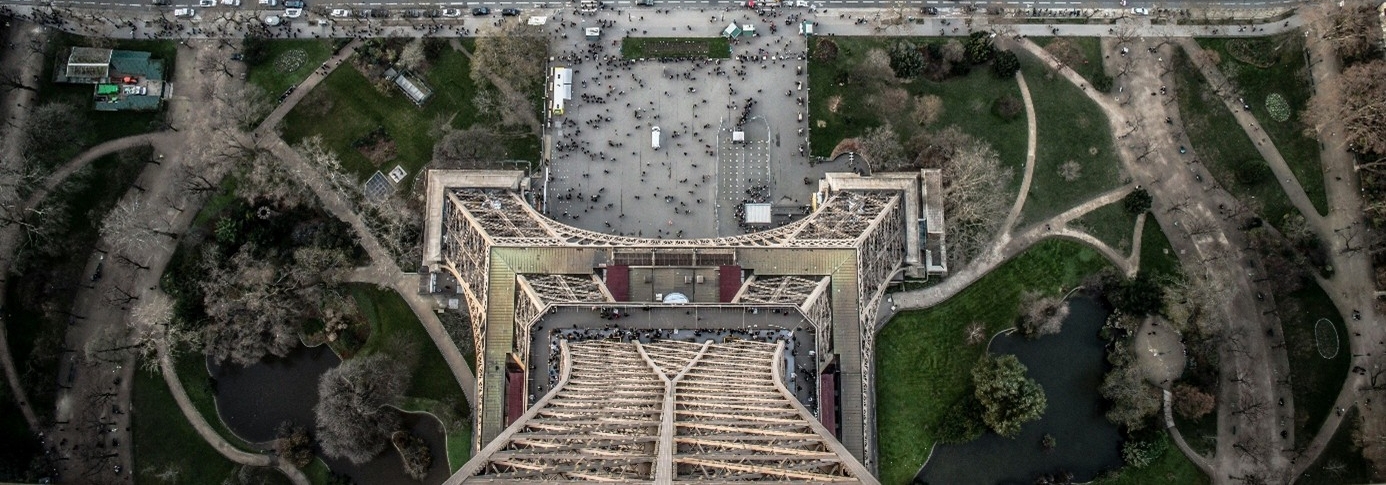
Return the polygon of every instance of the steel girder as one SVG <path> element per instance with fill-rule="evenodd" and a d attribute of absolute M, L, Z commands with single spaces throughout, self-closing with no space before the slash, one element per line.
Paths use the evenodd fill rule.
<path fill-rule="evenodd" d="M 592 341 L 569 345 L 563 341 L 564 373 L 559 385 L 458 472 L 447 483 L 512 483 L 520 481 L 602 481 L 638 483 L 761 481 L 813 483 L 876 483 L 873 477 L 789 393 L 782 383 L 783 345 L 741 341 L 720 344 L 667 341 L 648 344 Z"/>

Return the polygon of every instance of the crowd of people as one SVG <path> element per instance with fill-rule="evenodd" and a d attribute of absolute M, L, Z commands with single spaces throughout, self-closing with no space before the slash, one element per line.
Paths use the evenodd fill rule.
<path fill-rule="evenodd" d="M 676 57 L 635 60 L 626 58 L 618 50 L 621 43 L 604 34 L 602 41 L 578 42 L 555 56 L 557 64 L 573 69 L 573 98 L 565 103 L 565 115 L 554 118 L 555 133 L 549 178 L 550 196 L 545 209 L 550 216 L 577 226 L 630 237 L 681 238 L 690 227 L 716 223 L 718 209 L 740 211 L 741 204 L 770 200 L 773 186 L 767 163 L 764 174 L 734 180 L 736 186 L 720 187 L 712 179 L 717 176 L 719 159 L 735 153 L 731 133 L 754 117 L 765 117 L 766 92 L 779 93 L 772 87 L 780 83 L 792 93 L 803 89 L 803 43 L 792 35 L 731 38 L 734 54 L 729 59 Z M 709 22 L 750 22 L 780 17 L 791 24 L 799 15 L 765 11 L 709 16 Z M 658 142 L 645 142 L 657 125 L 661 130 Z M 761 226 L 738 225 L 743 233 L 765 229 Z M 648 34 L 640 28 L 629 28 L 617 33 Z M 616 28 L 615 21 L 599 20 L 601 28 Z M 765 142 L 775 136 L 774 131 L 756 134 Z M 769 71 L 778 69 L 777 74 L 752 76 L 754 70 Z M 560 23 L 566 29 L 581 28 L 578 22 Z M 790 111 L 790 118 L 772 120 L 777 124 L 795 122 Z M 808 150 L 805 138 L 798 143 L 801 155 Z M 632 203 L 641 209 L 630 212 L 622 202 Z M 662 83 L 648 80 L 657 73 L 664 78 Z M 609 195 L 622 201 L 597 202 Z M 749 187 L 760 196 L 741 194 Z M 801 136 L 807 131 L 801 128 L 789 132 Z M 650 87 L 661 84 L 660 90 L 651 94 Z"/>

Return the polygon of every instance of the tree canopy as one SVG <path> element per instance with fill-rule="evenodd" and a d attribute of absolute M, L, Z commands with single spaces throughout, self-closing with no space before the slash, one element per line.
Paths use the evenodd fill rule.
<path fill-rule="evenodd" d="M 1027 368 L 1013 355 L 993 356 L 989 354 L 983 356 L 972 369 L 973 383 L 975 387 L 974 395 L 983 408 L 982 421 L 995 432 L 1003 436 L 1012 437 L 1020 431 L 1021 425 L 1040 418 L 1047 406 L 1047 399 L 1043 389 L 1035 380 L 1026 377 Z"/>

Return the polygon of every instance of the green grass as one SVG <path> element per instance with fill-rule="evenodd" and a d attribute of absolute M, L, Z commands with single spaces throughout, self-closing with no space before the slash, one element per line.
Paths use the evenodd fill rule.
<path fill-rule="evenodd" d="M 1182 485 L 1200 485 L 1210 483 L 1208 477 L 1201 472 L 1188 458 L 1184 456 L 1167 435 L 1162 434 L 1162 439 L 1168 442 L 1168 448 L 1157 460 L 1146 467 L 1139 469 L 1127 467 L 1121 469 L 1113 476 L 1105 476 L 1091 483 L 1095 485 L 1141 485 L 1161 483 L 1166 483 Z"/>
<path fill-rule="evenodd" d="M 388 343 L 398 337 L 414 343 L 418 363 L 405 394 L 406 398 L 400 407 L 405 410 L 430 412 L 439 418 L 444 426 L 450 470 L 456 471 L 470 456 L 471 431 L 469 419 L 459 415 L 457 409 L 468 407 L 467 399 L 443 357 L 418 319 L 404 300 L 392 290 L 366 284 L 350 284 L 348 288 L 359 310 L 371 325 L 371 334 L 358 355 L 364 356 L 379 352 L 389 352 Z"/>
<path fill-rule="evenodd" d="M 413 374 L 410 385 L 405 394 L 412 397 L 449 402 L 465 398 L 445 360 L 422 325 L 404 300 L 392 290 L 384 289 L 368 284 L 350 284 L 348 288 L 360 311 L 370 323 L 372 331 L 370 336 L 359 355 L 364 356 L 386 351 L 391 339 L 402 338 L 413 343 L 417 353 L 418 365 Z"/>
<path fill-rule="evenodd" d="M 1205 456 L 1210 456 L 1215 451 L 1217 431 L 1217 412 L 1212 412 L 1195 421 L 1184 418 L 1178 413 L 1174 413 L 1174 417 L 1176 426 L 1191 449 Z"/>
<path fill-rule="evenodd" d="M 948 407 L 963 395 L 969 383 L 971 366 L 984 351 L 984 345 L 971 346 L 965 345 L 965 327 L 972 321 L 984 322 L 990 334 L 1014 326 L 1022 293 L 1028 291 L 1057 294 L 1077 286 L 1084 277 L 1109 266 L 1106 260 L 1087 246 L 1064 240 L 1047 240 L 1041 242 L 981 279 L 956 296 L 928 310 L 904 312 L 896 316 L 881 332 L 877 340 L 877 380 L 891 385 L 878 387 L 878 440 L 880 448 L 880 477 L 885 484 L 907 484 L 926 459 L 936 439 L 933 430 Z"/>
<path fill-rule="evenodd" d="M 1020 57 L 1023 72 L 1031 94 L 1037 118 L 1037 146 L 1033 178 L 1021 218 L 1024 222 L 1035 223 L 1056 215 L 1093 197 L 1121 185 L 1123 176 L 1113 144 L 1108 120 L 1097 105 L 1087 98 L 1083 91 L 1060 76 L 1055 75 L 1031 55 L 1021 52 Z M 1072 160 L 1081 166 L 1079 175 L 1074 181 L 1065 180 L 1060 173 L 1060 166 Z"/>
<path fill-rule="evenodd" d="M 1076 48 L 1080 59 L 1065 59 L 1065 65 L 1086 79 L 1090 86 L 1101 76 L 1106 76 L 1101 49 L 1100 39 L 1096 37 L 1064 37 L 1066 41 Z M 1041 47 L 1046 47 L 1059 38 L 1053 37 L 1028 37 Z"/>
<path fill-rule="evenodd" d="M 470 448 L 472 436 L 470 429 L 465 433 L 447 433 L 446 438 L 447 454 L 450 473 L 454 473 L 462 467 L 471 457 Z"/>
<path fill-rule="evenodd" d="M 1328 485 L 1373 483 L 1371 464 L 1363 456 L 1360 449 L 1355 444 L 1352 437 L 1352 432 L 1358 421 L 1358 411 L 1354 408 L 1349 413 L 1316 461 L 1304 472 L 1296 483 L 1303 485 Z"/>
<path fill-rule="evenodd" d="M 1277 306 L 1285 336 L 1287 355 L 1291 372 L 1290 377 L 1295 409 L 1296 445 L 1302 446 L 1311 440 L 1329 414 L 1351 366 L 1351 351 L 1347 344 L 1350 336 L 1335 307 L 1325 292 L 1311 279 L 1302 290 L 1283 296 L 1277 295 Z M 1339 346 L 1337 355 L 1331 359 L 1324 359 L 1317 350 L 1314 327 L 1320 318 L 1328 319 L 1337 331 Z"/>
<path fill-rule="evenodd" d="M 478 89 L 470 77 L 470 63 L 463 53 L 445 48 L 425 75 L 427 82 L 434 90 L 434 95 L 421 107 L 416 106 L 392 85 L 380 91 L 357 70 L 345 64 L 333 72 L 287 115 L 283 125 L 284 138 L 292 144 L 314 135 L 321 135 L 325 144 L 339 155 L 345 171 L 363 181 L 377 170 L 388 172 L 398 163 L 410 173 L 399 185 L 408 188 L 416 175 L 431 160 L 434 141 L 429 133 L 433 120 L 439 116 L 452 119 L 451 127 L 466 128 L 476 124 L 495 124 L 496 120 L 480 116 L 471 103 Z M 497 131 L 507 150 L 506 158 L 533 161 L 539 158 L 539 140 L 525 128 Z M 395 156 L 376 167 L 354 144 L 380 127 L 394 144 Z M 464 46 L 474 42 L 466 38 Z"/>
<path fill-rule="evenodd" d="M 1071 224 L 1092 235 L 1122 254 L 1129 254 L 1132 247 L 1135 228 L 1136 216 L 1126 211 L 1121 200 L 1098 208 L 1086 214 Z"/>
<path fill-rule="evenodd" d="M 1277 227 L 1281 227 L 1285 216 L 1296 211 L 1254 145 L 1219 98 L 1183 52 L 1175 53 L 1175 78 L 1179 109 L 1192 147 L 1202 164 L 1221 185 L 1243 203 L 1257 211 L 1265 221 Z"/>
<path fill-rule="evenodd" d="M 234 446 L 244 451 L 256 452 L 257 448 L 234 434 L 225 424 L 217 411 L 212 381 L 205 363 L 206 357 L 198 352 L 189 352 L 175 361 L 175 370 L 190 400 L 201 415 L 221 436 Z"/>
<path fill-rule="evenodd" d="M 1175 276 L 1182 273 L 1178 256 L 1174 251 L 1169 241 L 1156 220 L 1154 214 L 1147 213 L 1142 238 L 1140 261 L 1141 270 L 1146 271 L 1157 278 L 1161 276 Z"/>
<path fill-rule="evenodd" d="M 285 91 L 289 86 L 297 84 L 304 80 L 332 54 L 332 41 L 324 39 L 285 39 L 265 41 L 265 62 L 254 66 L 248 66 L 248 81 L 264 90 L 267 95 L 274 97 Z M 276 65 L 277 60 L 287 53 L 295 50 L 302 50 L 305 54 L 303 63 L 296 69 L 282 72 Z"/>
<path fill-rule="evenodd" d="M 622 56 L 628 59 L 661 58 L 671 57 L 730 58 L 731 51 L 729 39 L 720 37 L 704 38 L 700 37 L 692 38 L 624 37 L 621 41 L 621 50 Z"/>
<path fill-rule="evenodd" d="M 135 373 L 132 411 L 135 473 L 138 483 L 170 483 L 220 485 L 233 471 L 237 465 L 225 458 L 202 439 L 184 417 L 160 375 L 141 371 Z M 177 479 L 167 482 L 157 479 L 157 474 L 168 470 L 178 470 Z"/>
<path fill-rule="evenodd" d="M 1202 48 L 1218 50 L 1222 62 L 1219 67 L 1237 87 L 1242 96 L 1251 107 L 1251 112 L 1279 151 L 1318 211 L 1324 213 L 1327 207 L 1318 139 L 1302 136 L 1308 125 L 1300 119 L 1313 92 L 1304 50 L 1302 32 L 1297 31 L 1263 39 L 1272 47 L 1271 54 L 1276 63 L 1265 69 L 1236 60 L 1227 50 L 1228 39 L 1197 39 Z M 1281 94 L 1293 110 L 1289 120 L 1282 122 L 1276 121 L 1269 116 L 1265 102 L 1268 96 L 1274 93 Z"/>
<path fill-rule="evenodd" d="M 815 59 L 809 61 L 809 82 L 814 91 L 810 99 L 810 141 L 812 156 L 827 157 L 841 140 L 862 135 L 870 128 L 890 123 L 904 143 L 924 129 L 909 119 L 910 109 L 878 110 L 868 102 L 881 94 L 867 83 L 849 81 L 839 86 L 839 80 L 851 73 L 868 51 L 878 48 L 885 49 L 890 42 L 907 39 L 917 45 L 945 43 L 947 39 L 935 38 L 898 38 L 834 37 L 839 49 L 839 56 L 829 63 Z M 1003 165 L 1014 169 L 1013 190 L 1019 187 L 1023 174 L 1026 146 L 1026 121 L 1023 115 L 1008 121 L 992 113 L 991 107 L 995 100 L 1006 95 L 1022 98 L 1018 85 L 1013 79 L 997 79 L 986 66 L 977 66 L 968 75 L 935 82 L 921 78 L 893 85 L 906 91 L 911 98 L 926 95 L 935 95 L 942 98 L 944 109 L 937 122 L 928 128 L 930 132 L 954 125 L 964 132 L 989 143 L 997 152 Z M 838 108 L 835 112 L 830 109 L 835 102 Z"/>

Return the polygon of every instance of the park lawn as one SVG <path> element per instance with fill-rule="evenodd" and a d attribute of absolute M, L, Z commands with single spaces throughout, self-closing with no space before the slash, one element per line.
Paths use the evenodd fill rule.
<path fill-rule="evenodd" d="M 627 59 L 664 58 L 670 57 L 691 58 L 731 58 L 731 48 L 729 39 L 719 36 L 715 37 L 624 37 L 621 41 L 621 52 L 623 57 Z"/>
<path fill-rule="evenodd" d="M 1311 440 L 1330 413 L 1351 366 L 1351 352 L 1347 344 L 1349 336 L 1340 315 L 1327 294 L 1312 280 L 1308 280 L 1303 289 L 1287 295 L 1276 295 L 1277 305 L 1285 340 L 1290 373 L 1291 388 L 1295 409 L 1295 439 L 1297 447 L 1305 445 Z M 1321 356 L 1316 346 L 1315 325 L 1320 318 L 1330 320 L 1337 334 L 1339 344 L 1337 355 L 1328 360 Z"/>
<path fill-rule="evenodd" d="M 135 181 L 150 153 L 149 148 L 136 148 L 108 155 L 92 161 L 87 167 L 71 176 L 47 197 L 38 209 L 54 220 L 66 221 L 49 241 L 39 241 L 44 247 L 54 242 L 63 248 L 59 255 L 31 247 L 22 250 L 29 253 L 10 269 L 14 274 L 5 288 L 7 303 L 3 309 L 11 351 L 33 409 L 40 419 L 49 419 L 54 409 L 54 384 L 58 381 L 60 349 L 68 324 L 68 315 L 59 313 L 69 311 L 78 285 L 89 282 L 87 266 L 98 241 L 101 221 Z"/>
<path fill-rule="evenodd" d="M 1165 440 L 1168 446 L 1165 452 L 1156 460 L 1145 468 L 1138 468 L 1124 467 L 1117 471 L 1114 476 L 1104 476 L 1092 482 L 1093 485 L 1143 485 L 1161 483 L 1184 485 L 1205 485 L 1210 483 L 1208 477 L 1191 462 L 1175 445 L 1172 439 L 1165 434 L 1161 434 L 1161 439 Z"/>
<path fill-rule="evenodd" d="M 1142 236 L 1142 243 L 1140 257 L 1140 269 L 1159 279 L 1161 276 L 1172 277 L 1182 274 L 1178 256 L 1173 249 L 1167 237 L 1161 228 L 1153 213 L 1147 213 Z"/>
<path fill-rule="evenodd" d="M 1121 254 L 1129 254 L 1134 243 L 1133 239 L 1135 228 L 1136 216 L 1127 211 L 1121 200 L 1097 208 L 1081 217 L 1070 224 L 1090 234 L 1111 247 Z"/>
<path fill-rule="evenodd" d="M 885 49 L 890 42 L 907 40 L 919 45 L 944 43 L 948 39 L 923 37 L 896 38 L 834 37 L 839 49 L 838 57 L 829 63 L 809 57 L 809 84 L 814 89 L 810 99 L 810 144 L 813 157 L 827 157 L 842 139 L 863 135 L 867 129 L 890 123 L 903 143 L 924 129 L 909 119 L 910 108 L 884 111 L 874 109 L 863 101 L 880 94 L 874 91 L 863 92 L 870 83 L 838 84 L 838 79 L 850 73 L 871 48 Z M 1024 114 L 1008 121 L 992 113 L 992 105 L 995 100 L 1006 95 L 1021 99 L 1019 85 L 1012 79 L 999 79 L 985 66 L 977 66 L 967 75 L 936 82 L 921 78 L 895 84 L 912 96 L 935 95 L 942 98 L 944 109 L 937 122 L 929 127 L 931 132 L 955 125 L 964 132 L 988 143 L 996 150 L 1003 165 L 1013 169 L 1012 190 L 1018 190 L 1023 174 L 1025 158 L 1027 129 Z M 829 109 L 835 97 L 841 101 L 836 112 Z"/>
<path fill-rule="evenodd" d="M 1318 139 L 1302 135 L 1309 126 L 1301 120 L 1313 91 L 1301 32 L 1296 31 L 1276 36 L 1259 39 L 1265 41 L 1276 60 L 1269 68 L 1261 68 L 1234 58 L 1228 51 L 1228 39 L 1198 39 L 1199 45 L 1206 49 L 1216 49 L 1221 57 L 1220 69 L 1236 86 L 1259 123 L 1281 154 L 1319 213 L 1326 213 L 1327 206 Z M 1266 109 L 1266 98 L 1273 93 L 1279 93 L 1292 109 L 1289 120 L 1283 122 L 1274 120 Z"/>
<path fill-rule="evenodd" d="M 1176 426 L 1191 449 L 1204 456 L 1210 456 L 1215 452 L 1217 432 L 1217 412 L 1212 412 L 1196 420 L 1190 420 L 1177 413 L 1173 414 Z"/>
<path fill-rule="evenodd" d="M 1067 66 L 1086 80 L 1091 87 L 1100 77 L 1108 77 L 1105 71 L 1100 39 L 1096 37 L 1065 37 L 1064 39 L 1076 48 L 1081 55 L 1082 62 L 1069 64 Z M 1040 47 L 1046 47 L 1055 41 L 1058 37 L 1028 37 Z"/>
<path fill-rule="evenodd" d="M 471 432 L 468 417 L 457 417 L 457 407 L 468 407 L 467 400 L 446 362 L 421 323 L 404 300 L 392 290 L 368 284 L 349 284 L 348 288 L 361 314 L 365 316 L 371 327 L 370 336 L 358 355 L 364 356 L 379 352 L 388 352 L 387 344 L 394 338 L 403 338 L 414 343 L 418 362 L 400 408 L 406 411 L 429 412 L 439 419 L 444 428 L 450 472 L 459 469 L 470 456 Z"/>
<path fill-rule="evenodd" d="M 133 384 L 132 423 L 133 429 L 135 474 L 137 483 L 169 483 L 219 485 L 234 471 L 237 465 L 224 457 L 203 440 L 181 412 L 160 374 L 136 371 Z M 167 470 L 177 470 L 177 479 L 169 482 L 160 481 L 156 475 Z"/>
<path fill-rule="evenodd" d="M 1062 77 L 1054 74 L 1037 59 L 1027 53 L 1018 54 L 1035 109 L 1037 121 L 1037 141 L 1035 165 L 1029 193 L 1021 213 L 1022 224 L 1040 222 L 1121 185 L 1124 177 L 1112 140 L 1112 135 L 1106 116 L 1096 104 L 1086 97 L 1085 92 Z M 1074 161 L 1082 167 L 1076 180 L 1065 180 L 1060 173 L 1060 167 L 1068 161 Z"/>
<path fill-rule="evenodd" d="M 465 398 L 446 362 L 429 335 L 403 298 L 390 289 L 382 289 L 372 284 L 348 284 L 348 289 L 361 313 L 371 325 L 371 335 L 358 355 L 363 356 L 388 351 L 388 342 L 394 338 L 402 338 L 416 345 L 418 363 L 405 396 L 451 402 Z"/>
<path fill-rule="evenodd" d="M 392 85 L 383 92 L 350 65 L 344 65 L 333 72 L 287 115 L 282 127 L 286 141 L 293 144 L 315 135 L 321 136 L 325 144 L 339 155 L 344 170 L 362 182 L 376 171 L 388 172 L 396 165 L 402 166 L 409 174 L 398 186 L 410 187 L 414 178 L 431 159 L 434 140 L 429 133 L 433 120 L 440 116 L 452 119 L 451 126 L 464 129 L 476 124 L 494 121 L 481 119 L 470 102 L 478 89 L 470 77 L 470 62 L 463 53 L 445 48 L 425 75 L 435 94 L 420 107 L 416 106 Z M 496 131 L 506 144 L 508 158 L 534 162 L 539 156 L 539 140 L 526 131 Z M 395 157 L 376 166 L 354 145 L 379 127 L 394 144 Z"/>
<path fill-rule="evenodd" d="M 989 335 L 1014 326 L 1022 293 L 1031 290 L 1054 296 L 1076 286 L 1086 277 L 1110 265 L 1095 250 L 1076 242 L 1053 239 L 1043 241 L 1001 266 L 949 300 L 927 310 L 902 312 L 879 333 L 876 352 L 877 382 L 890 384 L 877 387 L 879 474 L 883 484 L 908 484 L 926 460 L 936 440 L 933 430 L 949 406 L 962 397 L 969 387 L 971 367 L 985 350 L 985 345 L 969 346 L 964 343 L 966 326 L 973 321 L 985 322 Z"/>
<path fill-rule="evenodd" d="M 248 82 L 261 88 L 271 99 L 286 91 L 289 86 L 298 84 L 306 78 L 333 54 L 333 41 L 326 39 L 277 39 L 264 41 L 265 45 L 264 61 L 257 65 L 248 66 L 247 78 Z M 300 50 L 304 53 L 304 60 L 297 68 L 285 71 L 275 64 L 289 52 Z"/>
<path fill-rule="evenodd" d="M 232 445 L 244 451 L 255 453 L 257 448 L 239 437 L 225 425 L 218 412 L 215 401 L 214 382 L 207 370 L 206 358 L 202 353 L 195 351 L 189 351 L 175 361 L 175 371 L 193 405 L 207 422 L 224 438 Z"/>
<path fill-rule="evenodd" d="M 447 455 L 450 473 L 456 473 L 471 457 L 470 449 L 472 436 L 469 426 L 464 432 L 450 432 L 446 434 Z"/>
<path fill-rule="evenodd" d="M 1363 456 L 1360 449 L 1354 442 L 1352 435 L 1360 416 L 1357 409 L 1353 408 L 1348 413 L 1335 433 L 1317 459 L 1300 477 L 1296 483 L 1300 485 L 1327 485 L 1373 483 L 1372 466 Z"/>
<path fill-rule="evenodd" d="M 1291 203 L 1260 154 L 1232 115 L 1183 52 L 1175 52 L 1174 69 L 1179 110 L 1193 149 L 1201 163 L 1219 183 L 1242 203 L 1256 211 L 1268 223 L 1282 229 L 1285 216 L 1297 212 Z"/>

